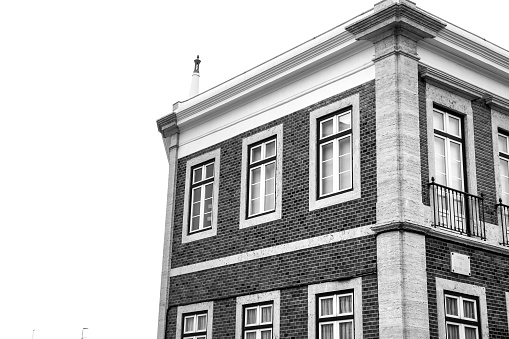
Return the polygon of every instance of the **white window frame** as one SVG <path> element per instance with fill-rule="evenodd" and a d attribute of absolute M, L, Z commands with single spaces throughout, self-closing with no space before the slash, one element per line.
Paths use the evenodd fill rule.
<path fill-rule="evenodd" d="M 196 171 L 200 169 L 202 171 L 202 175 L 206 175 L 206 168 L 210 166 L 215 166 L 214 160 L 210 162 L 206 162 L 197 166 L 193 167 L 191 171 L 191 183 L 190 218 L 188 228 L 188 234 L 199 232 L 206 230 L 212 227 L 212 225 L 205 227 L 204 224 L 205 220 L 204 216 L 205 202 L 205 193 L 208 186 L 212 185 L 212 200 L 213 202 L 214 172 L 213 172 L 211 177 L 202 179 L 196 183 L 194 181 L 194 176 Z M 199 202 L 200 204 L 200 209 L 198 217 L 199 219 L 199 225 L 197 230 L 193 231 L 192 232 L 191 227 L 193 220 L 195 190 L 200 187 L 201 197 Z M 213 220 L 216 216 L 211 209 L 211 225 Z"/>
<path fill-rule="evenodd" d="M 241 192 L 239 218 L 239 228 L 244 228 L 272 221 L 281 219 L 282 201 L 282 171 L 283 149 L 283 125 L 281 124 L 268 129 L 245 138 L 242 141 L 242 154 L 241 177 Z M 251 156 L 250 151 L 250 146 L 254 145 L 262 141 L 274 137 L 276 138 L 276 151 L 275 196 L 275 210 L 269 211 L 253 215 L 249 215 L 249 203 L 248 199 L 251 174 L 247 172 L 250 170 L 249 163 Z"/>
<path fill-rule="evenodd" d="M 204 303 L 199 303 L 182 306 L 178 306 L 177 310 L 176 329 L 176 339 L 182 339 L 183 329 L 184 325 L 184 314 L 198 313 L 202 312 L 206 312 L 207 316 L 207 320 L 206 337 L 208 339 L 212 338 L 213 307 L 213 302 L 202 302 Z M 193 338 L 198 339 L 203 337 L 202 335 L 194 336 L 187 336 L 186 334 L 186 338 Z M 197 326 L 197 321 L 195 321 L 195 326 Z"/>
<path fill-rule="evenodd" d="M 478 339 L 489 339 L 489 333 L 486 298 L 486 291 L 484 287 L 459 282 L 436 277 L 437 310 L 438 333 L 440 338 L 446 338 L 447 334 L 446 327 L 445 296 L 449 292 L 461 294 L 463 295 L 477 297 L 480 317 L 479 320 L 479 327 L 481 330 L 481 335 Z"/>
<path fill-rule="evenodd" d="M 504 192 L 502 183 L 503 177 L 501 169 L 501 162 L 502 160 L 508 163 L 508 173 L 509 171 L 509 134 L 507 133 L 502 133 L 499 131 L 497 131 L 497 141 L 498 153 L 497 151 L 498 157 L 498 161 L 499 171 L 498 178 L 500 182 L 500 188 L 499 195 L 497 198 L 497 203 L 499 198 L 501 198 L 503 203 L 507 205 L 509 205 L 509 190 L 508 192 Z M 503 152 L 500 148 L 498 144 L 498 139 L 501 137 L 505 138 L 506 146 L 508 148 L 508 152 Z"/>
<path fill-rule="evenodd" d="M 243 331 L 250 331 L 243 322 L 244 314 L 243 314 L 245 307 L 253 304 L 255 307 L 263 303 L 272 302 L 272 339 L 280 339 L 280 290 L 275 291 L 273 291 L 256 294 L 237 297 L 236 302 L 236 326 L 235 339 L 245 339 L 243 335 Z M 257 318 L 261 317 L 261 312 L 258 312 Z M 257 339 L 261 339 L 258 336 L 257 332 Z"/>
<path fill-rule="evenodd" d="M 316 314 L 317 306 L 316 307 L 317 295 L 329 293 L 335 293 L 336 296 L 351 293 L 341 293 L 344 291 L 353 290 L 353 297 L 354 303 L 353 308 L 354 320 L 353 318 L 354 335 L 354 339 L 363 339 L 363 324 L 362 301 L 362 277 L 351 279 L 350 280 L 330 282 L 320 284 L 308 285 L 308 339 L 321 339 L 316 337 L 319 314 Z"/>
<path fill-rule="evenodd" d="M 183 335 L 184 339 L 199 339 L 206 338 L 206 332 L 207 328 L 206 327 L 202 330 L 200 331 L 197 327 L 199 322 L 197 318 L 205 316 L 206 320 L 207 323 L 208 319 L 208 314 L 206 313 L 192 313 L 189 315 L 183 315 Z M 193 330 L 189 331 L 186 332 L 186 320 L 189 318 L 193 318 L 193 324 L 194 326 Z M 205 334 L 201 333 L 205 331 Z"/>
<path fill-rule="evenodd" d="M 446 306 L 444 306 L 445 312 L 446 332 L 448 325 L 459 326 L 460 339 L 465 339 L 465 328 L 475 328 L 477 333 L 476 338 L 479 338 L 479 333 L 480 323 L 478 319 L 478 303 L 474 298 L 470 296 L 460 295 L 452 295 L 447 292 L 444 292 L 444 301 L 446 305 L 446 298 L 455 299 L 457 304 L 458 310 L 458 315 L 447 314 Z M 463 302 L 466 300 L 474 303 L 474 310 L 475 308 L 474 318 L 469 318 L 464 315 L 464 311 Z M 471 324 L 466 324 L 460 321 L 465 320 L 478 323 L 475 326 Z M 446 319 L 449 318 L 449 320 Z"/>
<path fill-rule="evenodd" d="M 309 152 L 310 156 L 309 167 L 309 209 L 310 211 L 342 203 L 348 201 L 361 198 L 360 149 L 360 124 L 359 93 L 353 95 L 317 109 L 310 113 L 310 129 Z M 317 142 L 318 138 L 318 121 L 323 117 L 344 109 L 351 107 L 351 154 L 352 188 L 341 192 L 336 192 L 330 195 L 322 196 L 319 197 L 318 191 L 320 188 L 319 179 L 320 181 L 320 170 L 317 169 L 317 164 L 320 158 L 319 155 Z"/>
<path fill-rule="evenodd" d="M 275 210 L 275 205 L 276 194 L 275 194 L 277 162 L 277 138 L 270 138 L 272 139 L 252 145 L 249 145 L 250 152 L 249 157 L 249 167 L 248 174 L 249 178 L 248 191 L 249 191 L 248 198 L 248 218 L 256 217 L 262 214 L 269 213 Z M 265 190 L 266 172 L 266 168 L 273 163 L 275 167 L 274 174 L 274 208 L 265 210 L 266 194 Z M 260 211 L 254 214 L 251 208 L 252 194 L 253 177 L 252 172 L 260 168 L 260 207 Z M 266 155 L 267 144 L 271 143 L 274 143 L 275 154 L 268 157 Z M 260 147 L 261 159 L 253 162 L 253 149 Z M 268 159 L 272 159 L 267 162 L 263 162 Z"/>
<path fill-rule="evenodd" d="M 198 156 L 187 161 L 186 166 L 186 172 L 183 215 L 182 234 L 182 243 L 186 243 L 214 236 L 217 234 L 218 204 L 220 165 L 220 149 L 215 150 Z M 212 222 L 211 227 L 196 232 L 190 233 L 190 210 L 192 195 L 191 187 L 192 169 L 198 165 L 203 164 L 207 164 L 213 161 L 214 163 L 213 197 L 212 208 Z"/>

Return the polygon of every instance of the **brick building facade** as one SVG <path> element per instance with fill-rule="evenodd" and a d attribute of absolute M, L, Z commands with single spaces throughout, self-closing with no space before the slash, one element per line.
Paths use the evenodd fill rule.
<path fill-rule="evenodd" d="M 509 52 L 419 9 L 408 0 L 384 0 L 370 11 L 229 81 L 173 106 L 173 112 L 157 121 L 169 162 L 168 196 L 163 261 L 158 339 L 209 338 L 259 339 L 277 338 L 355 339 L 382 338 L 509 338 L 509 251 L 506 226 L 509 214 L 509 131 Z"/>

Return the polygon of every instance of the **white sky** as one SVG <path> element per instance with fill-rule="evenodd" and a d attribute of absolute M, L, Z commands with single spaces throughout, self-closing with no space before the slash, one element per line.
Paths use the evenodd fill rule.
<path fill-rule="evenodd" d="M 171 112 L 173 102 L 187 99 L 195 56 L 201 54 L 201 91 L 208 89 L 373 7 L 375 0 L 338 1 L 315 0 L 307 2 L 283 1 L 170 1 L 58 0 L 32 1 L 2 1 L 0 8 L 0 339 L 30 339 L 35 328 L 35 339 L 79 339 L 82 327 L 89 327 L 84 336 L 91 339 L 134 338 L 156 338 L 167 179 L 167 161 L 155 120 Z M 509 50 L 506 1 L 420 0 L 418 6 Z"/>

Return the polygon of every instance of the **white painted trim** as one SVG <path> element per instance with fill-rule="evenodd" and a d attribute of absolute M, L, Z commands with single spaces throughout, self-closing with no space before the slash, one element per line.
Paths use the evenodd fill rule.
<path fill-rule="evenodd" d="M 458 95 L 432 85 L 427 83 L 426 86 L 426 104 L 427 124 L 428 146 L 429 182 L 435 173 L 435 169 L 434 156 L 435 156 L 434 143 L 433 112 L 433 102 L 442 105 L 464 116 L 463 122 L 465 129 L 464 144 L 466 159 L 464 159 L 467 175 L 466 181 L 468 188 L 468 193 L 477 195 L 476 165 L 475 160 L 475 146 L 474 137 L 473 114 L 472 106 L 470 101 Z"/>
<path fill-rule="evenodd" d="M 241 195 L 239 217 L 239 228 L 243 228 L 264 223 L 275 220 L 281 219 L 282 201 L 282 170 L 283 148 L 283 125 L 281 124 L 256 134 L 243 139 L 242 144 L 241 189 Z M 276 135 L 276 172 L 275 179 L 276 183 L 275 192 L 275 212 L 253 217 L 246 219 L 246 212 L 248 207 L 247 203 L 248 181 L 248 166 L 249 160 L 248 147 L 252 144 L 270 137 Z"/>
<path fill-rule="evenodd" d="M 316 295 L 319 294 L 352 289 L 354 290 L 354 339 L 363 339 L 363 325 L 362 302 L 362 277 L 350 279 L 351 280 L 329 282 L 320 284 L 308 285 L 308 339 L 317 339 L 316 336 Z"/>
<path fill-rule="evenodd" d="M 374 225 L 368 225 L 328 234 L 270 247 L 211 260 L 206 261 L 186 266 L 179 267 L 171 269 L 170 276 L 178 276 L 202 271 L 206 270 L 240 263 L 263 258 L 279 255 L 292 252 L 321 246 L 362 237 L 374 234 L 371 228 Z"/>
<path fill-rule="evenodd" d="M 182 335 L 182 320 L 183 314 L 189 313 L 193 313 L 203 311 L 207 311 L 207 338 L 213 338 L 212 330 L 213 326 L 212 327 L 213 319 L 213 302 L 204 302 L 182 306 L 178 306 L 177 310 L 176 329 L 176 339 L 181 339 Z"/>
<path fill-rule="evenodd" d="M 273 291 L 256 294 L 237 297 L 236 302 L 236 326 L 235 339 L 242 339 L 242 332 L 243 306 L 246 305 L 260 303 L 269 301 L 273 301 L 273 328 L 272 326 L 273 339 L 280 339 L 280 290 L 275 290 L 277 291 Z"/>
<path fill-rule="evenodd" d="M 444 279 L 436 277 L 437 308 L 437 317 L 439 338 L 446 338 L 444 299 L 444 291 L 454 292 L 478 297 L 479 299 L 480 316 L 482 339 L 489 339 L 489 332 L 486 297 L 486 291 L 484 287 Z"/>
<path fill-rule="evenodd" d="M 310 159 L 309 160 L 309 209 L 310 211 L 342 203 L 351 200 L 361 198 L 360 165 L 360 122 L 359 99 L 358 93 L 315 110 L 310 113 L 310 125 L 309 148 Z M 317 168 L 317 120 L 321 117 L 339 110 L 352 105 L 352 139 L 353 143 L 352 148 L 352 162 L 353 190 L 329 197 L 318 199 L 316 194 L 318 177 Z"/>
<path fill-rule="evenodd" d="M 186 164 L 184 204 L 182 232 L 182 243 L 190 242 L 217 235 L 218 195 L 219 190 L 220 160 L 220 149 L 216 149 L 216 150 L 206 153 L 192 159 L 188 160 Z M 188 234 L 189 220 L 189 211 L 191 176 L 191 167 L 210 160 L 214 158 L 214 170 L 213 193 L 212 224 L 210 229 L 193 234 Z"/>

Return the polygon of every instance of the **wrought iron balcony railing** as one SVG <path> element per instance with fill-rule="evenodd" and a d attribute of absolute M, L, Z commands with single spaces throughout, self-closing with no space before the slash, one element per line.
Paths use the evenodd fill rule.
<path fill-rule="evenodd" d="M 496 204 L 495 206 L 498 212 L 499 219 L 502 227 L 502 242 L 501 244 L 505 246 L 509 246 L 508 234 L 509 212 L 509 206 L 502 203 L 502 199 L 499 199 L 499 204 Z"/>
<path fill-rule="evenodd" d="M 452 231 L 486 240 L 486 233 L 484 215 L 484 202 L 483 195 L 478 196 L 450 188 L 446 186 L 436 183 L 433 177 L 431 183 L 429 183 L 431 200 L 430 202 L 433 210 L 433 225 L 436 227 L 442 227 Z"/>

